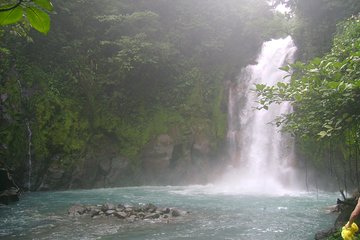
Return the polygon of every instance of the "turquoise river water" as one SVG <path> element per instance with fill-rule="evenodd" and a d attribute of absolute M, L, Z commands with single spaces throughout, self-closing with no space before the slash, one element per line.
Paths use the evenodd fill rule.
<path fill-rule="evenodd" d="M 18 203 L 0 207 L 0 239 L 100 239 L 159 240 L 183 239 L 220 240 L 259 240 L 299 240 L 314 239 L 314 235 L 317 231 L 329 228 L 334 222 L 336 214 L 326 212 L 326 207 L 335 204 L 338 194 L 320 192 L 316 193 L 306 192 L 291 193 L 281 196 L 243 195 L 235 193 L 225 193 L 217 190 L 212 186 L 193 186 L 179 187 L 167 186 L 165 187 L 137 187 L 85 190 L 53 192 L 43 192 L 25 193 Z M 173 219 L 168 222 L 152 220 L 137 221 L 132 223 L 122 221 L 114 218 L 94 219 L 87 217 L 71 217 L 67 215 L 68 208 L 75 204 L 102 204 L 107 202 L 112 203 L 135 204 L 152 203 L 160 207 L 174 207 L 182 210 L 191 211 L 189 215 Z"/>

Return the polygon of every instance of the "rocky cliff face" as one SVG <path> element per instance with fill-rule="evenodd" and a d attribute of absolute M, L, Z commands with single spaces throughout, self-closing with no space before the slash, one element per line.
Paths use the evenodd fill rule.
<path fill-rule="evenodd" d="M 201 136 L 195 136 L 183 142 L 176 142 L 171 136 L 163 134 L 159 136 L 155 139 L 145 148 L 141 158 L 142 162 L 142 169 L 143 173 L 142 182 L 150 184 L 169 184 L 173 185 L 182 184 L 189 184 L 191 183 L 202 184 L 207 182 L 210 174 L 212 173 L 215 161 L 210 144 L 210 140 L 208 138 Z"/>
<path fill-rule="evenodd" d="M 113 187 L 127 185 L 129 180 L 133 173 L 129 159 L 119 156 L 116 149 L 116 143 L 111 141 L 111 139 L 104 139 L 92 148 L 88 150 L 86 154 L 72 166 L 66 167 L 62 164 L 61 158 L 52 161 L 52 164 L 48 167 L 43 176 L 39 176 L 39 186 L 35 189 L 40 190 L 67 189 L 90 188 Z"/>
<path fill-rule="evenodd" d="M 165 185 L 194 184 L 206 184 L 219 163 L 218 155 L 212 148 L 210 139 L 202 135 L 193 136 L 181 142 L 177 140 L 169 134 L 161 134 L 155 138 L 146 145 L 138 158 L 131 160 L 118 154 L 116 150 L 116 144 L 109 140 L 100 144 L 95 148 L 88 151 L 88 152 L 77 165 L 70 168 L 66 168 L 59 163 L 62 161 L 54 161 L 47 169 L 43 177 L 39 178 L 37 190 L 71 189 L 88 188 L 116 187 L 134 185 Z"/>

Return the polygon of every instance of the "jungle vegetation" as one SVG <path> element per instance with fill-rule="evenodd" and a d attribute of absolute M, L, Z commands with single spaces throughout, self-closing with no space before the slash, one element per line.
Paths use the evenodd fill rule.
<path fill-rule="evenodd" d="M 349 191 L 360 188 L 359 162 L 360 158 L 360 67 L 359 63 L 360 57 L 360 29 L 359 2 L 320 1 L 306 4 L 306 1 L 289 1 L 288 4 L 294 4 L 295 13 L 299 12 L 298 16 L 306 23 L 316 21 L 314 28 L 304 34 L 301 53 L 303 61 L 298 61 L 282 69 L 288 72 L 289 83 L 279 82 L 274 86 L 257 85 L 256 90 L 259 97 L 260 108 L 267 108 L 271 104 L 276 104 L 286 101 L 291 102 L 294 110 L 292 113 L 278 117 L 274 122 L 279 126 L 283 126 L 283 130 L 289 132 L 296 137 L 299 155 L 303 156 L 305 163 L 314 166 L 318 172 L 327 172 L 337 181 L 339 189 Z M 313 4 L 319 4 L 322 2 L 321 8 L 325 19 L 321 19 L 309 13 L 309 9 L 315 7 Z M 332 38 L 327 37 L 326 41 L 314 41 L 324 32 L 320 31 L 314 34 L 314 30 L 337 29 L 332 32 Z M 338 23 L 324 28 L 323 24 L 328 25 L 323 21 Z M 340 21 L 345 15 L 349 17 Z M 303 24 L 300 24 L 300 29 L 303 29 Z M 327 20 L 330 16 L 332 20 Z"/>
<path fill-rule="evenodd" d="M 137 157 L 144 145 L 156 135 L 172 130 L 177 132 L 179 142 L 196 133 L 204 133 L 210 138 L 214 149 L 220 146 L 226 136 L 227 114 L 226 82 L 234 78 L 240 69 L 254 59 L 263 41 L 271 37 L 284 35 L 281 18 L 272 12 L 270 6 L 261 0 L 217 1 L 124 0 L 86 1 L 61 0 L 53 1 L 25 1 L 12 10 L 25 12 L 20 19 L 17 13 L 2 20 L 0 47 L 1 125 L 0 133 L 1 143 L 0 155 L 4 162 L 19 173 L 27 173 L 29 153 L 39 174 L 56 160 L 65 168 L 71 168 L 96 146 L 106 145 L 108 139 L 115 143 L 118 154 L 132 159 L 135 167 L 139 165 Z M 33 19 L 28 13 L 29 9 L 39 11 L 50 16 L 52 22 L 45 20 L 46 28 L 37 27 L 45 21 L 41 18 Z M 11 8 L 7 4 L 0 9 Z M 10 1 L 14 7 L 17 1 Z"/>
<path fill-rule="evenodd" d="M 309 162 L 319 169 L 329 168 L 343 183 L 358 182 L 357 162 L 359 157 L 358 92 L 358 76 L 357 59 L 360 46 L 357 40 L 359 32 L 357 15 L 360 5 L 357 0 L 274 0 L 272 6 L 263 0 L 105 0 L 101 1 L 67 0 L 42 0 L 20 1 L 7 0 L 0 8 L 0 157 L 7 166 L 16 170 L 19 179 L 23 178 L 28 166 L 27 159 L 31 156 L 39 174 L 55 161 L 65 168 L 71 168 L 96 146 L 105 145 L 108 138 L 115 142 L 118 154 L 131 158 L 136 168 L 138 164 L 138 156 L 145 144 L 156 135 L 176 130 L 179 141 L 184 141 L 194 134 L 203 133 L 209 137 L 215 150 L 224 142 L 227 128 L 227 84 L 235 79 L 242 67 L 254 61 L 262 43 L 267 40 L 292 34 L 299 49 L 297 58 L 301 61 L 284 70 L 290 70 L 291 84 L 273 86 L 257 86 L 264 105 L 281 101 L 293 101 L 295 112 L 278 121 L 297 137 L 299 154 L 306 156 Z M 273 7 L 281 3 L 286 4 L 292 10 L 285 15 L 274 12 Z"/>

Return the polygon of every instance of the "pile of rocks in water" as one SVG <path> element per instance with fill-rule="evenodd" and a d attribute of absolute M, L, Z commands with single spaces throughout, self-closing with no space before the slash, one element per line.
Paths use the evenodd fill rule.
<path fill-rule="evenodd" d="M 88 216 L 93 219 L 105 217 L 113 217 L 126 220 L 132 221 L 152 219 L 165 220 L 182 216 L 189 214 L 189 212 L 173 208 L 159 208 L 153 204 L 149 203 L 144 205 L 135 206 L 119 204 L 106 203 L 101 205 L 75 205 L 71 206 L 68 210 L 68 215 L 73 217 L 80 216 Z"/>

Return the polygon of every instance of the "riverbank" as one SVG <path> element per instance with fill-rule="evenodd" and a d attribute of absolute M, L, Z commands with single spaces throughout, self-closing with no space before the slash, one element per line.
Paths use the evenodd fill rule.
<path fill-rule="evenodd" d="M 342 194 L 343 198 L 343 200 L 337 199 L 337 204 L 329 210 L 332 212 L 337 213 L 338 215 L 335 221 L 333 226 L 325 230 L 320 231 L 315 234 L 315 240 L 334 240 L 338 239 L 340 240 L 342 239 L 341 234 L 341 230 L 344 225 L 348 222 L 349 218 L 357 203 L 358 196 L 354 195 L 353 196 L 349 198 L 345 198 L 344 194 Z M 360 219 L 356 220 L 356 222 L 359 226 L 360 222 Z"/>

